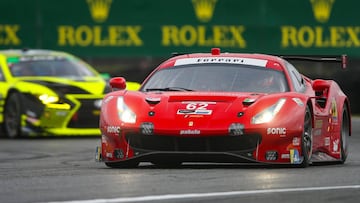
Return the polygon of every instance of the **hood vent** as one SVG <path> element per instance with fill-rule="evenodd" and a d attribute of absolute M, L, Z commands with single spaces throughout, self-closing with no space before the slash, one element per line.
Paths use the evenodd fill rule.
<path fill-rule="evenodd" d="M 244 102 L 242 102 L 244 106 L 249 106 L 255 102 L 257 100 L 253 98 L 247 98 L 242 101 Z"/>
<path fill-rule="evenodd" d="M 161 98 L 156 98 L 148 97 L 146 98 L 145 99 L 148 104 L 150 104 L 155 105 L 159 103 L 161 100 Z"/>
<path fill-rule="evenodd" d="M 53 82 L 36 80 L 23 80 L 26 81 L 39 84 L 46 86 L 56 92 L 60 94 L 89 94 L 89 92 L 81 88 L 74 86 L 66 84 Z"/>

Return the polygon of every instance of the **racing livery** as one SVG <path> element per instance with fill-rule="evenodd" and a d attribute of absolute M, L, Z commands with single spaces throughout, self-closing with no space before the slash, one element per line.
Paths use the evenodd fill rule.
<path fill-rule="evenodd" d="M 104 93 L 110 92 L 103 77 L 88 64 L 76 57 L 70 54 L 62 52 L 47 50 L 33 50 L 0 50 L 0 125 L 2 126 L 3 134 L 11 138 L 23 136 L 54 135 L 64 136 L 69 135 L 100 135 L 99 124 L 99 116 L 101 104 Z"/>
<path fill-rule="evenodd" d="M 346 64 L 346 56 L 329 58 L 313 58 L 276 56 L 259 54 L 223 53 L 217 48 L 213 48 L 211 53 L 198 53 L 177 55 L 163 62 L 146 78 L 138 91 L 126 91 L 126 78 L 118 77 L 109 80 L 113 91 L 104 97 L 100 115 L 101 146 L 97 147 L 96 159 L 111 167 L 136 167 L 141 162 L 149 162 L 161 166 L 177 166 L 185 162 L 248 163 L 273 164 L 283 164 L 304 167 L 316 162 L 331 162 L 344 163 L 348 154 L 348 138 L 351 134 L 351 117 L 349 100 L 335 81 L 319 79 L 313 80 L 299 73 L 289 59 L 313 60 L 342 62 L 344 68 Z"/>

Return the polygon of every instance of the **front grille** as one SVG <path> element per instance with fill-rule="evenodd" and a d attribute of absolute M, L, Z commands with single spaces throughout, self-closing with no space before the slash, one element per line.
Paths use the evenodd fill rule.
<path fill-rule="evenodd" d="M 261 140 L 261 136 L 258 134 L 250 134 L 239 136 L 227 136 L 197 137 L 189 137 L 169 136 L 149 135 L 131 134 L 127 134 L 126 139 L 131 147 L 137 149 L 153 151 L 157 151 L 190 152 L 220 152 L 241 151 L 245 151 L 254 150 L 258 144 Z"/>
<path fill-rule="evenodd" d="M 95 99 L 80 99 L 81 105 L 77 112 L 75 114 L 71 119 L 68 125 L 69 128 L 98 128 L 99 126 L 99 117 L 98 112 L 99 114 L 99 109 L 94 105 Z"/>

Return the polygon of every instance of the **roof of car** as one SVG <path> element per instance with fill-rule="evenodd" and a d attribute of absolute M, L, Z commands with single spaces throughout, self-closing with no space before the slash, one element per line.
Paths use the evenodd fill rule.
<path fill-rule="evenodd" d="M 277 63 L 281 65 L 282 66 L 284 66 L 284 61 L 281 57 L 267 54 L 251 53 L 220 53 L 220 50 L 219 52 L 214 54 L 214 52 L 212 51 L 208 53 L 197 53 L 185 54 L 177 55 L 168 59 L 159 66 L 160 69 L 163 68 L 174 66 L 174 65 L 178 59 L 179 60 L 190 58 L 199 58 L 212 57 L 217 58 L 217 57 L 242 58 L 252 59 L 265 60 L 271 62 L 273 63 L 271 64 Z M 279 67 L 278 67 L 274 69 L 278 69 L 283 70 L 283 68 Z"/>
<path fill-rule="evenodd" d="M 5 50 L 0 50 L 0 54 L 2 55 L 9 56 L 24 56 L 41 55 L 70 55 L 66 53 L 65 52 L 52 50 L 42 49 L 7 49 Z"/>

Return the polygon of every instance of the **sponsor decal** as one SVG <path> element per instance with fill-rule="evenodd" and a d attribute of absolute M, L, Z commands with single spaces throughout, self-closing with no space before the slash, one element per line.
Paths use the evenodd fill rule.
<path fill-rule="evenodd" d="M 212 19 L 215 8 L 215 7 L 217 0 L 192 0 L 192 2 L 195 12 L 196 16 L 198 19 L 200 21 L 204 23 L 208 22 Z"/>
<path fill-rule="evenodd" d="M 337 139 L 333 141 L 333 152 L 338 152 L 339 151 L 339 147 L 340 141 L 341 140 Z"/>
<path fill-rule="evenodd" d="M 211 104 L 216 104 L 216 102 L 182 102 L 182 104 L 186 104 L 186 105 L 185 109 L 179 109 L 177 112 L 177 114 L 181 114 L 179 115 L 186 114 L 205 115 L 211 115 L 213 111 L 206 108 Z"/>
<path fill-rule="evenodd" d="M 34 56 L 22 56 L 19 60 L 24 62 L 25 61 L 43 61 L 45 60 L 47 61 L 60 60 L 65 58 L 62 56 L 51 56 L 41 55 L 38 55 Z"/>
<path fill-rule="evenodd" d="M 68 114 L 67 111 L 56 111 L 55 115 L 56 113 L 56 116 L 62 116 L 63 117 L 67 115 Z"/>
<path fill-rule="evenodd" d="M 104 104 L 108 103 L 108 102 L 114 98 L 114 96 L 110 96 L 106 97 L 103 101 Z"/>
<path fill-rule="evenodd" d="M 90 13 L 92 17 L 95 22 L 101 23 L 107 20 L 111 6 L 112 0 L 86 0 L 88 4 Z"/>
<path fill-rule="evenodd" d="M 332 7 L 335 1 L 336 0 L 310 0 L 310 1 L 315 19 L 319 22 L 321 23 L 325 23 L 329 20 L 331 13 Z"/>
<path fill-rule="evenodd" d="M 267 135 L 286 135 L 286 128 L 267 128 Z"/>
<path fill-rule="evenodd" d="M 174 47 L 183 46 L 188 47 L 192 46 L 211 47 L 224 47 L 246 48 L 247 44 L 244 34 L 246 30 L 246 27 L 242 25 L 212 25 L 214 26 L 206 25 L 195 25 L 187 24 L 182 26 L 174 25 L 165 25 L 161 27 L 162 39 L 160 44 L 164 47 Z"/>
<path fill-rule="evenodd" d="M 325 137 L 324 140 L 324 145 L 326 146 L 330 146 L 330 137 Z"/>
<path fill-rule="evenodd" d="M 267 63 L 267 60 L 257 59 L 246 58 L 230 57 L 205 57 L 201 58 L 190 58 L 180 59 L 175 62 L 174 66 L 192 64 L 196 64 L 215 63 L 220 63 L 237 64 L 241 64 L 258 66 L 265 67 Z"/>
<path fill-rule="evenodd" d="M 333 125 L 334 124 L 337 124 L 338 120 L 338 116 L 337 105 L 335 98 L 333 98 L 332 103 L 332 105 L 330 111 L 331 116 L 332 120 Z"/>
<path fill-rule="evenodd" d="M 293 144 L 293 146 L 300 146 L 301 139 L 297 137 L 294 137 L 292 142 Z"/>
<path fill-rule="evenodd" d="M 95 159 L 98 163 L 99 162 L 102 160 L 101 155 L 101 153 L 102 151 L 100 146 L 97 146 L 96 148 Z"/>
<path fill-rule="evenodd" d="M 314 136 L 318 136 L 322 134 L 322 130 L 320 129 L 315 129 L 314 132 Z"/>
<path fill-rule="evenodd" d="M 118 126 L 107 126 L 107 133 L 119 133 L 120 131 L 120 127 Z"/>
<path fill-rule="evenodd" d="M 192 115 L 186 114 L 185 113 L 184 118 L 202 118 L 205 116 L 203 115 Z"/>
<path fill-rule="evenodd" d="M 19 36 L 18 30 L 19 32 L 20 28 L 20 25 L 15 25 L 17 24 L 12 25 L 8 24 L 0 24 L 0 45 L 21 45 L 22 42 Z"/>
<path fill-rule="evenodd" d="M 212 110 L 201 110 L 199 109 L 195 110 L 179 109 L 177 112 L 177 114 L 190 114 L 205 115 L 210 115 L 212 114 Z"/>
<path fill-rule="evenodd" d="M 199 130 L 193 130 L 190 129 L 186 130 L 180 130 L 180 135 L 197 135 L 201 133 L 201 131 Z"/>
<path fill-rule="evenodd" d="M 107 158 L 113 158 L 113 154 L 109 152 L 107 152 L 106 155 Z"/>
<path fill-rule="evenodd" d="M 281 159 L 289 159 L 290 158 L 290 154 L 281 154 Z"/>
<path fill-rule="evenodd" d="M 188 126 L 190 126 L 190 127 L 194 125 L 194 122 L 193 121 L 189 121 Z"/>
<path fill-rule="evenodd" d="M 290 152 L 290 163 L 293 164 L 300 164 L 301 162 L 300 156 L 299 155 L 299 151 L 296 149 L 291 149 Z"/>
<path fill-rule="evenodd" d="M 315 123 L 315 128 L 322 128 L 323 124 L 323 121 L 321 120 L 316 120 Z"/>

